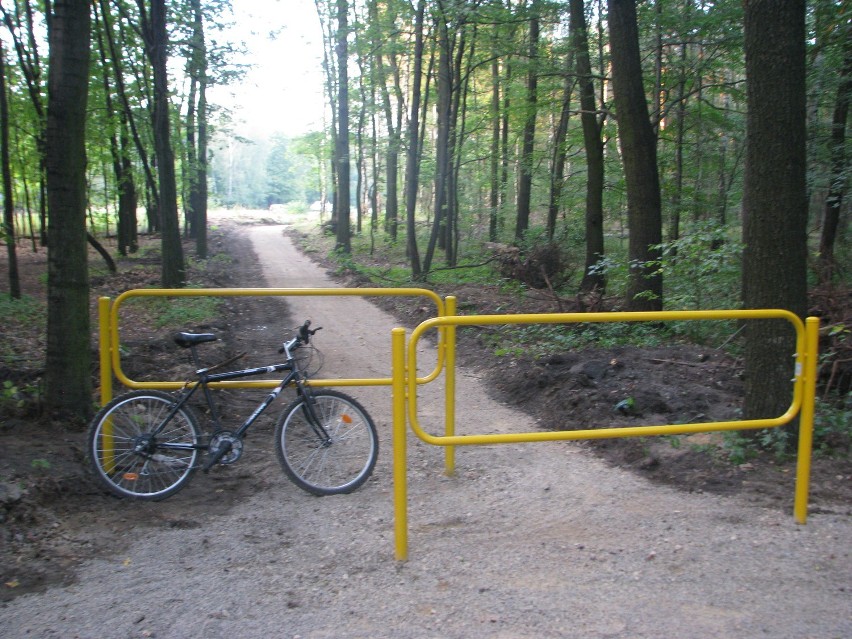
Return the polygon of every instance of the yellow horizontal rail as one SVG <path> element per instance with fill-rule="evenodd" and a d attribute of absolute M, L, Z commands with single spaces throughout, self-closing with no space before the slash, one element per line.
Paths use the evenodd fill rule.
<path fill-rule="evenodd" d="M 407 367 L 412 371 L 417 371 L 417 342 L 426 331 L 441 327 L 524 324 L 643 322 L 703 320 L 781 319 L 789 321 L 796 331 L 796 358 L 793 399 L 788 409 L 781 415 L 773 418 L 693 424 L 652 425 L 615 428 L 572 430 L 558 430 L 543 432 L 463 435 L 431 435 L 421 426 L 417 417 L 417 394 L 413 378 L 408 380 L 408 420 L 413 431 L 421 440 L 432 445 L 445 446 L 612 438 L 682 434 L 701 432 L 767 428 L 776 427 L 790 422 L 800 411 L 803 396 L 802 370 L 804 359 L 804 324 L 796 315 L 784 310 L 729 310 L 725 311 L 683 311 L 539 314 L 456 316 L 437 317 L 424 321 L 414 330 L 408 343 Z M 448 414 L 453 412 L 453 407 L 447 407 Z"/>
<path fill-rule="evenodd" d="M 110 304 L 109 298 L 101 298 L 99 306 L 100 313 L 101 383 L 102 404 L 110 400 L 112 393 L 112 374 L 124 386 L 135 389 L 179 389 L 186 385 L 186 381 L 138 381 L 130 379 L 124 372 L 121 365 L 119 315 L 122 305 L 132 298 L 155 297 L 273 297 L 323 296 L 360 297 L 377 296 L 412 297 L 424 297 L 433 302 L 437 316 L 445 315 L 445 305 L 442 299 L 431 290 L 419 288 L 199 288 L 195 289 L 134 289 L 123 292 Z M 314 379 L 308 383 L 313 386 L 391 386 L 392 378 L 376 378 Z M 281 380 L 255 380 L 251 381 L 228 381 L 209 384 L 214 388 L 274 388 Z M 439 330 L 438 360 L 434 369 L 427 375 L 419 379 L 418 383 L 427 383 L 437 378 L 443 366 L 445 353 L 443 331 Z"/>

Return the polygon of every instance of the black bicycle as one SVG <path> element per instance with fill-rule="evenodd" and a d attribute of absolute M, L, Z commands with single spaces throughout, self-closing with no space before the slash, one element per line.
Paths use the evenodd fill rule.
<path fill-rule="evenodd" d="M 307 346 L 320 327 L 312 330 L 308 319 L 297 331 L 295 337 L 283 343 L 278 352 L 285 355 L 286 361 L 268 366 L 224 372 L 213 372 L 228 365 L 240 356 L 208 368 L 202 368 L 195 347 L 219 339 L 213 334 L 180 332 L 173 338 L 178 346 L 190 349 L 196 369 L 197 384 L 188 383 L 179 393 L 171 394 L 157 390 L 136 390 L 115 398 L 101 409 L 90 425 L 87 440 L 88 461 L 99 483 L 115 495 L 144 500 L 161 500 L 174 494 L 186 485 L 200 466 L 207 473 L 215 464 L 234 464 L 243 452 L 243 438 L 250 427 L 288 385 L 295 385 L 297 398 L 281 414 L 275 429 L 275 446 L 278 458 L 288 478 L 305 491 L 318 495 L 349 493 L 362 485 L 372 473 L 378 456 L 378 439 L 375 425 L 367 412 L 355 399 L 335 390 L 314 390 L 306 384 L 309 372 L 295 354 L 298 349 Z M 228 380 L 287 371 L 280 383 L 235 431 L 222 429 L 209 384 Z M 188 402 L 199 388 L 203 391 L 214 428 L 211 435 L 203 436 L 196 413 Z"/>

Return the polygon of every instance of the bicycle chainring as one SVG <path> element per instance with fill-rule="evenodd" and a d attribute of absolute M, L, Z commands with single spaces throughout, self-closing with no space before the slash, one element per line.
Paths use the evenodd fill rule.
<path fill-rule="evenodd" d="M 229 431 L 220 431 L 212 435 L 209 445 L 210 450 L 216 450 L 222 441 L 230 443 L 231 447 L 229 451 L 220 459 L 218 463 L 225 465 L 233 464 L 241 457 L 243 449 L 243 441 L 235 436 Z"/>

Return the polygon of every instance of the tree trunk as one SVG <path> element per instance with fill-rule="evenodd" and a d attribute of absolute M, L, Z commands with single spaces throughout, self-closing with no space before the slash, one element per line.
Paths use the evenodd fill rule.
<path fill-rule="evenodd" d="M 9 146 L 10 139 L 9 132 L 9 119 L 7 93 L 5 78 L 6 71 L 5 52 L 2 42 L 0 40 L 0 168 L 2 172 L 2 183 L 4 207 L 3 212 L 3 232 L 7 249 L 9 288 L 10 298 L 17 299 L 21 297 L 20 279 L 16 251 L 16 239 L 14 205 L 14 194 L 12 182 Z"/>
<path fill-rule="evenodd" d="M 435 208 L 432 228 L 423 264 L 424 274 L 429 272 L 436 247 L 442 237 L 446 240 L 446 218 L 450 204 L 448 186 L 450 173 L 452 92 L 453 88 L 452 67 L 452 54 L 447 13 L 442 12 L 438 17 L 438 52 L 436 136 L 435 158 Z"/>
<path fill-rule="evenodd" d="M 457 266 L 459 231 L 459 175 L 463 154 L 462 150 L 465 140 L 465 124 L 466 102 L 470 77 L 472 72 L 471 62 L 475 51 L 475 38 L 472 38 L 471 45 L 467 47 L 467 29 L 464 23 L 460 21 L 456 43 L 452 74 L 450 115 L 449 124 L 449 151 L 447 171 L 447 199 L 445 233 L 446 241 L 444 246 L 447 266 Z"/>
<path fill-rule="evenodd" d="M 25 1 L 21 12 L 17 3 L 14 17 L 0 4 L 2 14 L 18 58 L 19 67 L 24 79 L 37 122 L 34 138 L 39 160 L 39 218 L 41 235 L 40 239 L 42 246 L 47 246 L 47 218 L 46 167 L 46 118 L 43 100 L 43 94 L 41 60 L 38 49 L 33 16 L 33 8 L 30 2 Z M 26 45 L 19 31 L 21 27 L 21 13 L 23 13 L 26 24 Z M 45 16 L 48 26 L 50 21 L 50 12 L 48 8 Z"/>
<path fill-rule="evenodd" d="M 387 34 L 379 33 L 373 43 L 376 53 L 375 58 L 376 72 L 385 118 L 388 141 L 386 153 L 386 187 L 385 210 L 385 229 L 394 241 L 397 239 L 399 219 L 398 182 L 401 118 L 403 103 L 399 96 L 398 73 L 393 73 L 396 98 L 394 107 L 387 84 L 388 80 L 385 68 L 385 56 L 382 52 L 382 43 L 387 39 Z M 372 0 L 369 7 L 370 19 L 374 27 L 381 29 L 378 12 L 378 5 L 376 0 Z M 395 54 L 391 51 L 388 55 L 389 64 L 394 67 L 394 58 Z"/>
<path fill-rule="evenodd" d="M 805 0 L 750 0 L 745 5 L 745 45 L 747 92 L 747 143 L 743 203 L 743 302 L 745 308 L 782 308 L 804 317 L 807 307 L 807 221 L 806 160 Z M 794 333 L 785 321 L 748 321 L 745 326 L 745 392 L 744 415 L 745 419 L 770 418 L 781 415 L 790 404 L 792 396 Z"/>
<path fill-rule="evenodd" d="M 683 197 L 684 149 L 686 109 L 687 98 L 686 93 L 686 70 L 687 47 L 686 43 L 681 43 L 680 62 L 681 68 L 679 72 L 675 142 L 675 161 L 674 192 L 672 198 L 672 208 L 669 229 L 668 242 L 676 242 L 680 237 L 681 208 Z"/>
<path fill-rule="evenodd" d="M 829 190 L 825 200 L 824 217 L 820 239 L 818 275 L 821 283 L 827 283 L 832 280 L 836 267 L 834 248 L 847 181 L 847 160 L 845 151 L 846 139 L 845 134 L 852 91 L 852 47 L 847 39 L 845 46 L 847 50 L 835 101 L 830 141 L 831 173 Z"/>
<path fill-rule="evenodd" d="M 196 224 L 190 194 L 193 189 L 193 184 L 197 154 L 196 135 L 196 115 L 198 84 L 198 80 L 194 67 L 194 63 L 190 52 L 190 60 L 187 64 L 187 73 L 189 81 L 189 88 L 186 100 L 187 107 L 186 118 L 183 124 L 185 138 L 184 143 L 184 150 L 185 156 L 180 164 L 182 171 L 184 214 L 184 233 L 191 238 L 195 238 Z"/>
<path fill-rule="evenodd" d="M 628 256 L 630 264 L 626 303 L 629 311 L 653 311 L 662 309 L 663 280 L 658 263 L 662 238 L 661 203 L 655 139 L 643 86 L 635 0 L 608 0 L 614 100 L 626 182 L 629 232 Z"/>
<path fill-rule="evenodd" d="M 366 177 L 364 132 L 367 115 L 367 93 L 364 82 L 367 72 L 364 62 L 365 56 L 359 56 L 358 61 L 360 73 L 358 82 L 360 99 L 360 105 L 358 111 L 356 133 L 356 160 L 355 164 L 356 170 L 355 200 L 356 206 L 356 233 L 361 234 L 364 216 L 366 196 L 365 191 Z M 371 136 L 371 143 L 375 143 L 375 136 Z M 371 227 L 371 236 L 373 230 Z"/>
<path fill-rule="evenodd" d="M 540 25 L 537 5 L 534 1 L 531 11 L 529 40 L 529 67 L 527 81 L 527 92 L 525 121 L 520 162 L 520 175 L 519 179 L 515 236 L 518 240 L 522 239 L 529 227 L 530 221 L 532 185 L 532 177 L 534 166 L 533 156 L 537 113 L 537 92 L 538 74 L 537 63 L 540 29 Z"/>
<path fill-rule="evenodd" d="M 347 0 L 337 0 L 337 41 L 338 87 L 338 128 L 336 160 L 337 164 L 337 190 L 338 216 L 336 228 L 336 240 L 337 248 L 346 253 L 351 253 L 350 207 L 351 209 L 350 184 L 349 116 L 348 83 L 348 4 Z"/>
<path fill-rule="evenodd" d="M 116 45 L 110 22 L 110 13 L 107 0 L 100 0 L 101 14 L 104 26 L 103 32 L 109 49 L 112 67 L 114 71 L 117 93 L 121 102 L 123 115 L 122 120 L 122 131 L 129 129 L 142 165 L 146 180 L 148 191 L 155 201 L 159 201 L 159 194 L 155 178 L 147 152 L 135 122 L 133 112 L 129 103 L 121 62 L 122 58 L 121 53 Z M 137 200 L 134 186 L 133 200 L 134 206 L 134 219 Z M 124 156 L 129 161 L 126 145 L 122 145 Z M 140 12 L 145 15 L 143 3 L 139 2 Z"/>
<path fill-rule="evenodd" d="M 500 149 L 500 128 L 501 118 L 500 109 L 501 99 L 500 76 L 500 61 L 496 53 L 496 41 L 494 45 L 495 53 L 492 60 L 491 67 L 492 94 L 491 99 L 491 123 L 492 131 L 490 153 L 489 226 L 489 239 L 492 243 L 498 240 L 498 221 L 500 201 L 500 175 L 499 171 Z"/>
<path fill-rule="evenodd" d="M 167 67 L 167 55 L 168 39 L 165 0 L 151 0 L 151 10 L 150 23 L 143 28 L 152 65 L 154 86 L 153 130 L 159 180 L 159 198 L 158 207 L 161 235 L 162 267 L 161 280 L 163 288 L 178 288 L 184 286 L 186 276 L 177 205 L 177 190 L 174 155 L 170 139 L 169 98 Z"/>
<path fill-rule="evenodd" d="M 553 140 L 553 155 L 551 164 L 550 187 L 550 198 L 547 219 L 547 238 L 552 241 L 555 235 L 558 216 L 565 179 L 564 173 L 567 156 L 566 147 L 566 141 L 571 112 L 571 99 L 573 83 L 569 73 L 564 83 L 563 97 L 559 121 Z M 569 54 L 566 66 L 569 70 L 572 63 L 572 54 Z"/>
<path fill-rule="evenodd" d="M 412 80 L 412 93 L 410 101 L 410 114 L 408 126 L 408 146 L 406 164 L 405 198 L 406 204 L 406 229 L 407 253 L 412 272 L 412 277 L 417 280 L 421 275 L 421 266 L 417 241 L 415 216 L 417 196 L 419 181 L 419 148 L 420 144 L 419 133 L 419 112 L 421 104 L 421 92 L 423 47 L 423 26 L 426 0 L 418 0 L 415 21 L 414 66 Z"/>
<path fill-rule="evenodd" d="M 193 24 L 192 50 L 190 63 L 197 90 L 197 104 L 195 112 L 196 125 L 193 134 L 192 159 L 189 163 L 190 178 L 188 198 L 192 233 L 196 241 L 196 254 L 199 259 L 205 259 L 207 255 L 207 148 L 208 144 L 207 135 L 207 51 L 200 0 L 192 0 Z"/>
<path fill-rule="evenodd" d="M 136 209 L 136 195 L 130 159 L 127 154 L 127 136 L 126 115 L 123 109 L 119 111 L 119 120 L 120 134 L 114 128 L 110 132 L 110 150 L 112 161 L 113 174 L 115 178 L 118 195 L 117 228 L 117 246 L 120 256 L 135 252 L 138 247 Z M 109 73 L 109 61 L 103 33 L 108 27 L 107 19 L 99 20 L 98 4 L 94 2 L 93 7 L 99 55 L 102 69 L 102 82 L 104 87 L 105 105 L 108 114 L 115 114 L 112 98 L 112 90 Z M 120 73 L 119 69 L 114 66 L 114 73 Z"/>
<path fill-rule="evenodd" d="M 595 290 L 602 292 L 606 289 L 606 275 L 596 267 L 604 255 L 603 210 L 604 166 L 603 142 L 601 138 L 601 125 L 598 119 L 588 42 L 587 28 L 584 11 L 583 0 L 570 0 L 570 28 L 576 60 L 577 74 L 579 81 L 581 115 L 587 166 L 585 220 L 585 238 L 586 252 L 584 274 L 581 283 L 581 290 L 589 292 Z"/>
<path fill-rule="evenodd" d="M 78 0 L 59 0 L 54 2 L 49 31 L 49 65 L 46 139 L 47 193 L 49 216 L 48 239 L 48 292 L 45 403 L 48 409 L 77 418 L 89 418 L 93 409 L 89 301 L 88 260 L 86 232 L 86 160 L 85 137 L 88 85 L 90 28 L 89 3 Z"/>

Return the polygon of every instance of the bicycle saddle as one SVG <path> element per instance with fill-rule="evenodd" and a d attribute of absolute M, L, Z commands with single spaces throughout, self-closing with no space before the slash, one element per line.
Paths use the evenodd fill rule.
<path fill-rule="evenodd" d="M 201 334 L 197 334 L 185 332 L 180 332 L 174 335 L 174 341 L 179 347 L 186 348 L 199 344 L 214 341 L 218 341 L 216 335 L 208 333 Z"/>

